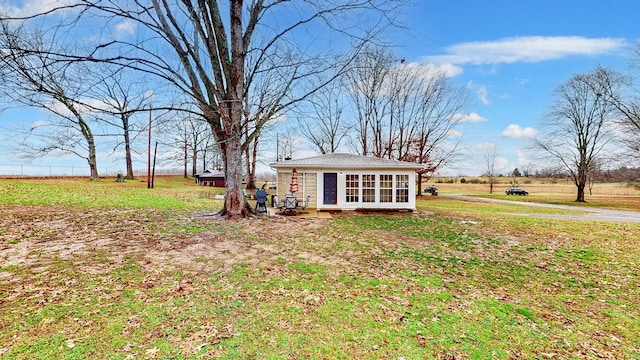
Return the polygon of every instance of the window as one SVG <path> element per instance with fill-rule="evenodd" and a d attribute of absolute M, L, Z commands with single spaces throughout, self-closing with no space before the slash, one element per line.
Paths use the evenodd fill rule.
<path fill-rule="evenodd" d="M 359 175 L 355 174 L 346 174 L 346 203 L 355 203 L 359 202 Z"/>
<path fill-rule="evenodd" d="M 409 175 L 396 175 L 396 202 L 401 203 L 405 203 L 409 201 Z"/>
<path fill-rule="evenodd" d="M 380 203 L 389 203 L 393 202 L 393 175 L 380 175 Z"/>
<path fill-rule="evenodd" d="M 363 174 L 362 177 L 362 201 L 366 203 L 371 203 L 375 202 L 375 174 Z"/>

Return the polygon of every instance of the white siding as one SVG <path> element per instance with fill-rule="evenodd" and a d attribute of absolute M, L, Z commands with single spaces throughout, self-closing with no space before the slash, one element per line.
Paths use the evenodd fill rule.
<path fill-rule="evenodd" d="M 327 169 L 317 173 L 317 190 L 316 203 L 318 204 L 317 209 L 322 210 L 342 210 L 371 209 L 404 209 L 415 210 L 416 171 L 388 170 L 390 171 L 362 170 L 357 169 L 351 170 L 332 171 Z M 337 204 L 333 205 L 326 205 L 323 203 L 324 183 L 324 173 L 337 173 Z M 392 196 L 392 202 L 380 202 L 380 175 L 393 175 Z M 371 175 L 375 175 L 375 202 L 367 202 L 363 201 L 363 175 Z M 357 175 L 358 181 L 358 188 L 357 201 L 351 202 L 347 202 L 347 192 L 346 187 L 347 175 Z M 408 178 L 408 185 L 407 202 L 398 202 L 397 196 L 398 184 L 396 180 L 396 175 L 406 175 Z M 354 195 L 349 198 L 354 199 Z"/>
<path fill-rule="evenodd" d="M 298 190 L 295 194 L 298 199 L 305 200 L 307 196 L 311 196 L 308 208 L 315 209 L 318 202 L 317 201 L 317 183 L 316 179 L 317 175 L 315 171 L 298 171 Z M 277 196 L 280 201 L 284 198 L 286 194 L 290 193 L 289 188 L 291 180 L 292 172 L 291 170 L 279 170 L 277 174 Z"/>

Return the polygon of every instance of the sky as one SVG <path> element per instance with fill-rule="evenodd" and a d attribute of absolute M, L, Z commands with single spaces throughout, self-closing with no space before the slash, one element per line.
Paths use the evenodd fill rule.
<path fill-rule="evenodd" d="M 495 146 L 499 155 L 497 171 L 508 174 L 517 167 L 544 168 L 545 164 L 530 150 L 531 138 L 537 135 L 541 121 L 554 101 L 553 90 L 576 74 L 590 71 L 599 65 L 625 71 L 629 70 L 630 52 L 640 39 L 640 26 L 634 18 L 640 11 L 640 1 L 626 0 L 604 1 L 580 0 L 428 0 L 419 2 L 407 19 L 410 30 L 397 36 L 398 51 L 407 61 L 436 63 L 451 70 L 453 81 L 468 88 L 474 97 L 467 120 L 459 126 L 462 152 L 453 165 L 442 172 L 451 175 L 479 174 L 483 169 L 480 153 L 488 146 Z"/>
<path fill-rule="evenodd" d="M 545 167 L 530 150 L 531 138 L 537 135 L 541 120 L 553 102 L 553 90 L 574 75 L 592 70 L 599 65 L 623 71 L 627 71 L 632 50 L 640 38 L 640 27 L 637 23 L 637 16 L 640 12 L 640 1 L 632 0 L 414 0 L 415 5 L 401 13 L 401 20 L 406 28 L 394 30 L 390 40 L 395 46 L 394 51 L 408 63 L 428 64 L 433 63 L 447 70 L 452 81 L 467 88 L 472 95 L 472 102 L 457 131 L 460 141 L 460 155 L 452 165 L 441 171 L 442 175 L 479 175 L 484 169 L 480 155 L 487 146 L 495 146 L 499 154 L 497 171 L 509 174 L 513 169 L 526 167 L 539 168 Z M 78 171 L 86 166 L 84 160 L 71 158 L 38 160 L 31 163 L 45 173 L 51 170 L 47 166 L 77 167 Z M 0 150 L 0 174 L 10 164 L 15 173 L 17 164 L 29 164 L 26 160 L 11 158 L 5 150 L 11 147 L 11 138 L 0 135 L 0 139 L 5 139 Z M 16 111 L 0 112 L 0 132 L 16 120 Z M 102 171 L 112 171 L 120 165 L 103 161 Z M 32 1 L 26 1 L 24 6 L 34 6 Z"/>

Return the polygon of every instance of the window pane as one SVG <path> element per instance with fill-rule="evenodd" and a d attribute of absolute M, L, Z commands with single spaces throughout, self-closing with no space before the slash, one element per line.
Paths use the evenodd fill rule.
<path fill-rule="evenodd" d="M 359 202 L 359 175 L 355 174 L 346 174 L 346 202 L 349 203 Z"/>
<path fill-rule="evenodd" d="M 393 200 L 393 175 L 380 175 L 380 203 L 391 203 Z"/>
<path fill-rule="evenodd" d="M 375 174 L 364 174 L 362 177 L 362 201 L 368 203 L 375 202 Z"/>
<path fill-rule="evenodd" d="M 409 175 L 396 175 L 396 202 L 405 203 L 409 200 L 408 196 L 409 188 Z"/>

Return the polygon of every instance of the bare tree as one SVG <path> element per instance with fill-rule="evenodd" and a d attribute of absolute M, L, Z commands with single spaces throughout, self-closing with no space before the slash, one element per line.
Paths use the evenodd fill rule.
<path fill-rule="evenodd" d="M 482 153 L 482 159 L 484 167 L 484 174 L 488 177 L 490 194 L 494 192 L 494 186 L 496 182 L 496 178 L 498 174 L 496 169 L 498 164 L 499 152 L 495 144 L 488 144 L 484 147 L 484 151 Z"/>
<path fill-rule="evenodd" d="M 357 144 L 353 144 L 356 152 L 362 155 L 371 155 L 382 158 L 383 152 L 383 126 L 388 110 L 388 99 L 385 85 L 385 81 L 395 60 L 394 55 L 383 49 L 375 47 L 362 52 L 358 57 L 354 65 L 346 75 L 350 88 L 349 93 L 356 112 L 357 123 L 356 127 L 357 139 Z"/>
<path fill-rule="evenodd" d="M 212 135 L 210 134 L 203 136 L 203 141 L 202 141 L 199 153 L 201 154 L 199 158 L 201 161 L 203 171 L 210 169 L 214 169 L 218 170 L 222 169 L 222 165 L 220 161 L 220 155 L 219 148 L 217 144 L 214 140 Z M 210 133 L 210 128 L 208 130 Z"/>
<path fill-rule="evenodd" d="M 307 102 L 312 110 L 301 111 L 298 121 L 300 132 L 319 150 L 321 154 L 333 153 L 337 151 L 341 143 L 348 135 L 351 126 L 348 125 L 343 115 L 344 103 L 343 89 L 344 85 L 337 81 L 319 91 L 309 98 Z"/>
<path fill-rule="evenodd" d="M 92 72 L 89 77 L 96 79 L 87 92 L 98 102 L 90 105 L 95 112 L 101 113 L 100 120 L 109 126 L 105 135 L 111 135 L 112 129 L 117 129 L 115 136 L 122 139 L 115 144 L 114 151 L 123 145 L 125 152 L 126 179 L 134 179 L 134 175 L 132 155 L 132 142 L 137 135 L 141 134 L 147 129 L 148 123 L 141 121 L 140 117 L 136 115 L 148 112 L 152 95 L 144 86 L 144 82 L 127 74 L 126 69 L 121 68 L 115 69 L 105 66 L 101 66 L 99 71 Z"/>
<path fill-rule="evenodd" d="M 300 66 L 294 66 L 293 69 L 287 66 L 279 70 L 283 63 L 282 59 L 296 57 L 285 48 L 278 52 L 280 56 L 272 56 L 265 60 L 269 71 L 262 71 L 254 73 L 248 73 L 253 77 L 246 81 L 249 87 L 245 96 L 243 109 L 245 122 L 244 127 L 244 137 L 242 145 L 245 155 L 245 164 L 246 168 L 245 179 L 247 183 L 246 188 L 252 190 L 256 188 L 256 168 L 261 137 L 271 121 L 280 116 L 280 112 L 284 109 L 283 104 L 291 101 L 286 97 L 291 93 L 295 78 L 288 74 L 280 71 L 291 71 L 296 72 L 300 70 Z M 260 54 L 251 54 L 246 61 L 248 67 L 253 68 L 260 59 Z"/>
<path fill-rule="evenodd" d="M 14 101 L 29 106 L 44 108 L 54 115 L 53 123 L 48 124 L 54 129 L 40 137 L 36 144 L 24 143 L 29 156 L 34 158 L 57 152 L 73 154 L 86 160 L 89 166 L 91 180 L 99 180 L 96 153 L 96 145 L 93 131 L 89 122 L 91 115 L 87 106 L 82 103 L 81 98 L 84 92 L 83 81 L 88 71 L 84 65 L 79 63 L 61 63 L 52 54 L 60 51 L 58 43 L 39 31 L 27 31 L 21 26 L 15 26 L 11 23 L 3 21 L 0 24 L 0 46 L 2 50 L 0 58 L 1 74 L 5 86 L 6 94 Z M 30 128 L 29 134 L 37 136 L 40 125 Z"/>
<path fill-rule="evenodd" d="M 421 195 L 421 185 L 423 177 L 429 177 L 436 171 L 452 159 L 457 149 L 458 141 L 454 141 L 451 134 L 458 122 L 456 114 L 461 113 L 468 105 L 468 92 L 463 88 L 454 86 L 443 73 L 430 66 L 420 66 L 416 64 L 398 66 L 397 71 L 403 74 L 396 78 L 394 87 L 399 90 L 393 92 L 392 111 L 396 118 L 394 122 L 397 126 L 390 126 L 389 143 L 394 145 L 389 147 L 390 158 L 423 164 L 424 168 L 418 172 L 418 190 Z"/>
<path fill-rule="evenodd" d="M 426 165 L 424 169 L 418 172 L 418 191 L 421 191 L 422 177 L 431 175 L 439 168 L 450 161 L 455 153 L 458 142 L 453 140 L 451 134 L 458 122 L 456 115 L 462 112 L 468 105 L 468 92 L 463 88 L 454 86 L 443 72 L 432 66 L 413 63 L 407 64 L 389 52 L 382 49 L 375 49 L 363 53 L 348 76 L 351 87 L 351 99 L 356 110 L 358 121 L 356 129 L 359 153 L 405 161 L 415 162 Z"/>
<path fill-rule="evenodd" d="M 291 90 L 270 113 L 276 113 L 300 101 L 326 84 L 311 84 L 307 81 L 311 75 L 325 74 L 328 83 L 342 72 L 362 47 L 378 35 L 381 25 L 387 24 L 402 0 L 348 0 L 337 2 L 321 0 L 291 1 L 271 0 L 256 0 L 246 4 L 241 0 L 230 0 L 225 5 L 218 1 L 190 0 L 175 2 L 160 0 L 125 2 L 114 0 L 80 0 L 72 5 L 61 6 L 62 10 L 72 7 L 80 9 L 94 19 L 102 15 L 106 25 L 125 21 L 134 23 L 147 31 L 139 40 L 104 39 L 93 50 L 77 58 L 92 61 L 109 61 L 161 78 L 190 96 L 197 105 L 199 113 L 209 124 L 222 153 L 226 182 L 225 206 L 220 214 L 230 218 L 245 216 L 249 211 L 242 189 L 242 168 L 243 144 L 255 136 L 244 132 L 248 122 L 242 107 L 257 74 L 272 71 L 285 75 L 291 82 Z M 332 51 L 325 38 L 318 36 L 301 45 L 297 39 L 302 34 L 327 34 L 317 29 L 331 33 L 331 44 L 341 52 Z M 275 68 L 269 60 L 278 56 L 281 60 Z M 282 49 L 295 56 L 281 57 Z M 248 64 L 246 60 L 253 55 L 257 61 Z M 350 49 L 346 51 L 337 44 L 350 45 Z M 315 42 L 315 47 L 308 42 Z"/>
<path fill-rule="evenodd" d="M 609 70 L 599 67 L 590 72 L 575 75 L 555 90 L 556 101 L 546 118 L 539 136 L 535 140 L 535 144 L 553 159 L 559 161 L 568 171 L 571 179 L 577 187 L 576 202 L 585 202 L 585 191 L 590 173 L 594 168 L 595 163 L 605 146 L 611 139 L 611 126 L 610 122 L 616 109 L 608 99 L 619 97 L 616 93 L 618 88 L 606 86 L 606 79 L 610 74 Z"/>
<path fill-rule="evenodd" d="M 604 100 L 609 102 L 617 110 L 618 114 L 616 123 L 620 127 L 617 138 L 630 151 L 626 153 L 632 159 L 640 160 L 640 98 L 637 94 L 639 89 L 634 88 L 632 77 L 612 70 L 607 69 L 602 71 L 600 81 L 602 87 L 606 89 L 602 94 Z M 635 51 L 635 57 L 631 60 L 635 67 L 640 66 L 640 42 Z"/>
<path fill-rule="evenodd" d="M 305 138 L 299 134 L 299 130 L 296 124 L 287 121 L 275 128 L 276 160 L 277 161 L 289 160 L 295 157 L 297 153 L 303 150 L 302 142 Z"/>
<path fill-rule="evenodd" d="M 183 166 L 183 177 L 188 179 L 189 175 L 194 176 L 197 172 L 198 157 L 204 152 L 210 150 L 208 139 L 210 139 L 210 129 L 204 119 L 192 117 L 182 117 L 182 113 L 176 113 L 164 126 L 171 126 L 170 130 L 166 130 L 163 134 L 168 145 L 174 150 L 172 159 Z M 187 170 L 191 164 L 191 171 Z"/>

